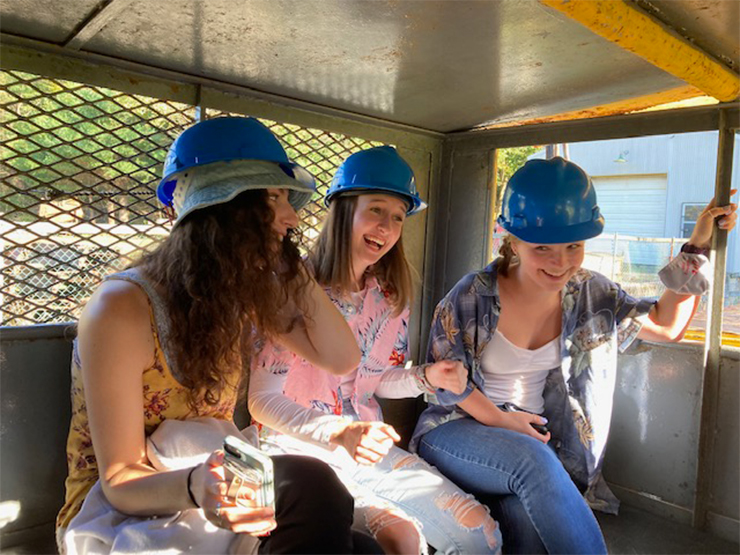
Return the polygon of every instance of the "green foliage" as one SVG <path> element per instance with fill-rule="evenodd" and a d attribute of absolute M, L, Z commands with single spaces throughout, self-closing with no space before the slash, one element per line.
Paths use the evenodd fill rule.
<path fill-rule="evenodd" d="M 497 186 L 497 192 L 501 191 L 515 171 L 521 167 L 527 160 L 527 158 L 542 148 L 542 146 L 534 145 L 535 146 L 516 147 L 500 149 L 497 152 L 496 180 Z"/>

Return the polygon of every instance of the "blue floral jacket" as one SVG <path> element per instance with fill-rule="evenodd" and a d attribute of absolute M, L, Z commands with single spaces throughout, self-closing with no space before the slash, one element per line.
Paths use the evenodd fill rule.
<path fill-rule="evenodd" d="M 615 384 L 618 352 L 623 351 L 634 341 L 642 325 L 635 318 L 649 312 L 653 302 L 633 298 L 601 274 L 582 269 L 564 287 L 562 297 L 561 367 L 553 368 L 548 374 L 544 391 L 545 416 L 552 435 L 551 442 L 564 466 L 593 507 L 606 512 L 616 512 L 619 503 L 604 482 L 600 471 L 610 425 Z M 500 311 L 496 266 L 497 260 L 481 271 L 463 277 L 438 305 L 433 318 L 427 358 L 429 362 L 445 359 L 460 360 L 469 370 L 468 386 L 460 396 L 440 389 L 428 398 L 430 405 L 420 418 L 411 441 L 411 449 L 416 450 L 419 438 L 440 424 L 468 416 L 457 404 L 468 396 L 475 386 L 484 392 L 484 379 L 480 362 L 482 354 L 497 327 Z"/>

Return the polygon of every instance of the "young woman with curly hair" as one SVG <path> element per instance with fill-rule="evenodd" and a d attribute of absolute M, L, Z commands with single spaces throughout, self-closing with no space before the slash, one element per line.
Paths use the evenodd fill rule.
<path fill-rule="evenodd" d="M 276 497 L 275 510 L 255 504 L 254 483 L 234 488 L 223 468 L 223 433 L 239 433 L 231 421 L 256 339 L 264 336 L 302 354 L 333 375 L 351 370 L 360 358 L 350 330 L 316 282 L 306 273 L 295 242 L 296 211 L 313 193 L 313 179 L 304 169 L 290 162 L 276 139 L 260 122 L 250 118 L 220 118 L 201 122 L 182 133 L 171 148 L 158 194 L 179 215 L 171 233 L 158 248 L 127 270 L 107 277 L 86 305 L 79 322 L 72 367 L 73 412 L 68 443 L 69 475 L 66 484 L 66 501 L 57 522 L 60 545 L 69 552 L 156 551 L 225 552 L 229 551 L 353 553 L 352 498 L 325 465 L 297 457 L 274 458 Z"/>
<path fill-rule="evenodd" d="M 307 454 L 329 463 L 356 499 L 357 525 L 373 534 L 386 553 L 426 553 L 427 542 L 440 553 L 497 553 L 501 548 L 499 530 L 486 509 L 419 458 L 393 445 L 401 438 L 391 426 L 382 422 L 382 414 L 375 396 L 390 398 L 412 397 L 441 388 L 461 393 L 466 376 L 460 363 L 442 361 L 432 365 L 406 366 L 408 355 L 408 321 L 412 292 L 410 269 L 404 254 L 401 235 L 406 217 L 426 207 L 416 193 L 412 170 L 392 147 L 378 147 L 355 153 L 340 166 L 327 196 L 329 215 L 309 260 L 316 277 L 351 326 L 363 356 L 355 371 L 343 377 L 329 375 L 304 357 L 295 355 L 275 342 L 268 342 L 253 360 L 250 387 L 250 414 L 263 425 L 262 443 L 269 452 Z"/>

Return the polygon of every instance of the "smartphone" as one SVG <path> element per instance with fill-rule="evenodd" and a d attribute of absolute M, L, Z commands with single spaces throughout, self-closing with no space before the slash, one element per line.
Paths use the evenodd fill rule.
<path fill-rule="evenodd" d="M 256 502 L 258 506 L 275 509 L 274 478 L 273 462 L 269 456 L 263 453 L 253 446 L 234 436 L 225 436 L 223 447 L 225 453 L 224 460 L 224 466 L 227 480 L 232 479 L 228 495 L 234 498 L 242 483 L 247 482 L 256 492 Z"/>
<path fill-rule="evenodd" d="M 527 412 L 522 409 L 513 403 L 507 402 L 503 404 L 502 409 L 506 412 Z M 544 424 L 530 423 L 530 426 L 542 435 L 546 435 L 549 431 L 548 428 Z"/>

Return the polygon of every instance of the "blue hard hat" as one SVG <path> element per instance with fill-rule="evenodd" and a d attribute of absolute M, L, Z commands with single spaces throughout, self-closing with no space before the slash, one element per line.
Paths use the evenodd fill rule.
<path fill-rule="evenodd" d="M 355 153 L 345 160 L 336 172 L 325 199 L 327 207 L 333 198 L 344 193 L 360 194 L 365 193 L 386 193 L 395 195 L 400 197 L 408 203 L 407 216 L 423 210 L 427 207 L 418 194 L 412 169 L 393 147 L 386 146 L 372 148 Z"/>
<path fill-rule="evenodd" d="M 540 244 L 568 243 L 586 240 L 602 233 L 604 226 L 604 219 L 597 204 L 596 193 L 590 178 L 578 165 L 559 157 L 546 160 L 538 159 L 527 161 L 510 179 L 505 190 L 502 203 L 502 212 L 497 221 L 509 233 L 526 242 Z"/>
<path fill-rule="evenodd" d="M 260 188 L 286 188 L 290 190 L 289 199 L 296 211 L 306 204 L 315 190 L 315 179 L 306 169 L 290 161 L 284 149 L 270 130 L 256 119 L 249 117 L 221 117 L 199 122 L 182 132 L 171 146 L 165 160 L 162 179 L 156 192 L 161 202 L 167 206 L 174 206 L 178 213 L 178 222 L 184 215 L 181 207 L 186 206 L 187 212 L 207 206 L 229 201 L 242 191 Z M 214 186 L 201 178 L 198 191 L 183 191 L 184 179 L 190 169 L 194 175 L 209 173 L 207 168 L 218 168 L 218 173 L 228 175 L 227 184 L 223 178 Z M 253 170 L 255 164 L 262 167 L 260 171 Z M 276 176 L 272 168 L 280 168 Z M 249 178 L 238 179 L 242 173 Z M 176 191 L 179 181 L 181 191 Z"/>

